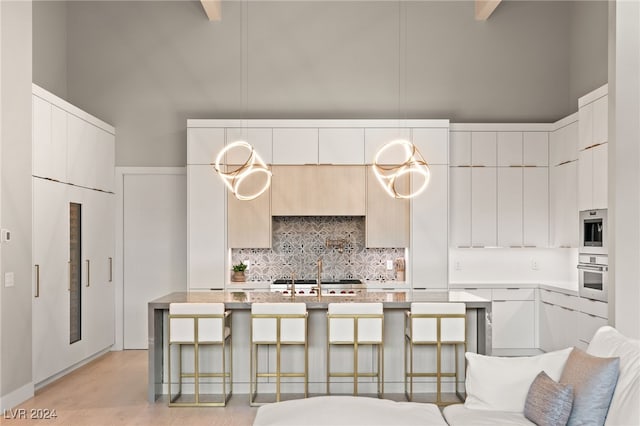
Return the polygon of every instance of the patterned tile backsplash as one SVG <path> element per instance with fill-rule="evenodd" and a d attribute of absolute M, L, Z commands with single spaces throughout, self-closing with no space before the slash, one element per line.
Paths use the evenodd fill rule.
<path fill-rule="evenodd" d="M 386 271 L 386 261 L 404 257 L 405 248 L 365 248 L 365 217 L 359 216 L 306 217 L 274 217 L 272 225 L 272 249 L 232 249 L 232 263 L 236 264 L 242 261 L 250 261 L 250 268 L 247 272 L 247 281 L 269 281 L 280 278 L 290 278 L 292 271 L 297 279 L 317 279 L 317 260 L 322 257 L 323 263 L 322 280 L 351 278 L 369 280 L 395 280 L 396 276 L 395 271 Z"/>

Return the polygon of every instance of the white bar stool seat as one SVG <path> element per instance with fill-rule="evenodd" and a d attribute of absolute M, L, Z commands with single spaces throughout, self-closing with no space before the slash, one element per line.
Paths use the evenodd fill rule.
<path fill-rule="evenodd" d="M 411 310 L 406 312 L 405 321 L 405 395 L 409 401 L 413 400 L 413 377 L 436 377 L 436 405 L 448 405 L 442 399 L 442 393 L 441 389 L 442 377 L 454 377 L 455 383 L 455 394 L 463 401 L 462 395 L 458 392 L 458 346 L 463 346 L 463 356 L 466 351 L 466 305 L 462 303 L 411 303 Z M 436 372 L 414 372 L 414 347 L 419 345 L 431 345 L 436 346 Z M 442 347 L 452 345 L 455 355 L 455 372 L 442 372 Z"/>
<path fill-rule="evenodd" d="M 258 390 L 258 377 L 276 377 L 276 393 L 275 400 L 279 403 L 281 396 L 281 377 L 304 377 L 304 397 L 308 397 L 308 349 L 307 322 L 308 316 L 305 303 L 253 303 L 251 310 L 251 344 L 250 389 L 250 405 L 262 405 L 256 402 Z M 283 346 L 304 345 L 304 372 L 281 372 L 281 355 Z M 258 371 L 258 348 L 263 345 L 276 345 L 276 373 Z"/>
<path fill-rule="evenodd" d="M 384 392 L 384 319 L 382 303 L 329 303 L 327 314 L 327 394 L 330 394 L 330 377 L 353 377 L 353 394 L 358 395 L 358 377 L 377 377 L 377 393 L 380 398 Z M 331 345 L 353 345 L 354 368 L 352 373 L 335 373 L 331 371 Z M 360 345 L 370 345 L 377 348 L 377 370 L 373 372 L 360 372 L 358 366 L 358 350 Z"/>
<path fill-rule="evenodd" d="M 169 332 L 168 370 L 169 406 L 225 406 L 232 393 L 232 353 L 231 330 L 231 311 L 225 311 L 224 303 L 171 303 L 169 309 Z M 200 372 L 201 357 L 200 346 L 220 346 L 221 360 L 221 372 Z M 222 396 L 213 400 L 206 400 L 201 389 L 201 378 L 221 378 Z M 178 367 L 179 383 L 178 393 L 174 396 L 172 392 L 172 373 L 171 348 L 178 346 L 179 363 Z M 194 353 L 194 368 L 192 373 L 184 372 L 182 362 L 182 350 L 184 346 L 192 346 Z M 183 378 L 194 378 L 194 392 L 193 400 L 189 400 L 182 393 Z"/>

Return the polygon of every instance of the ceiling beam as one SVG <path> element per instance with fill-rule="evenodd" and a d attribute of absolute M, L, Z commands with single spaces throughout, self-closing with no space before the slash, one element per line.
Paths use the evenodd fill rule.
<path fill-rule="evenodd" d="M 475 20 L 479 21 L 483 21 L 488 19 L 498 6 L 501 2 L 501 0 L 475 0 Z"/>
<path fill-rule="evenodd" d="M 201 0 L 202 6 L 210 21 L 220 21 L 222 16 L 221 15 L 222 13 L 221 8 L 222 0 Z"/>

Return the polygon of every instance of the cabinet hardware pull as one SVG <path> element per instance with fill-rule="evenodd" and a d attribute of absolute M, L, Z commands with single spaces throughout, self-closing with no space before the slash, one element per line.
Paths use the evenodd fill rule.
<path fill-rule="evenodd" d="M 109 257 L 109 282 L 112 282 L 113 280 L 113 258 L 111 257 Z"/>
<path fill-rule="evenodd" d="M 68 283 L 68 290 L 70 293 L 71 289 L 72 271 L 72 266 L 71 261 L 68 261 L 68 270 L 69 274 Z"/>
<path fill-rule="evenodd" d="M 40 267 L 37 263 L 35 266 L 36 278 L 36 287 L 35 298 L 39 298 L 40 294 Z"/>
<path fill-rule="evenodd" d="M 90 287 L 90 260 L 88 259 L 86 260 L 87 266 L 87 282 L 86 287 Z"/>

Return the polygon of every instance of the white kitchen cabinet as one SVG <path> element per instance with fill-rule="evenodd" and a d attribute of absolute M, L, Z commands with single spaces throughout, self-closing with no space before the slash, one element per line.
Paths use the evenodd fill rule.
<path fill-rule="evenodd" d="M 95 166 L 97 161 L 95 158 L 97 153 L 98 135 L 97 129 L 81 118 L 72 114 L 68 114 L 67 165 L 67 172 L 68 182 L 80 186 L 91 188 L 95 188 L 96 174 Z"/>
<path fill-rule="evenodd" d="M 254 149 L 259 155 L 262 160 L 267 164 L 272 164 L 272 129 L 268 128 L 227 128 L 225 137 L 227 146 L 237 141 L 244 141 L 252 145 Z M 248 152 L 243 149 L 232 149 L 227 152 L 226 156 L 225 163 L 231 165 L 241 165 L 246 162 Z M 216 152 L 212 159 L 202 164 L 214 163 Z M 212 149 L 221 149 L 217 143 Z M 218 140 L 214 136 L 214 141 Z M 212 129 L 216 131 L 221 129 Z"/>
<path fill-rule="evenodd" d="M 207 165 L 188 165 L 187 170 L 188 238 L 188 289 L 200 289 L 223 288 L 226 275 L 225 264 L 226 253 L 225 222 L 225 192 L 226 188 L 211 166 Z"/>
<path fill-rule="evenodd" d="M 270 188 L 258 197 L 252 200 L 238 200 L 232 193 L 227 191 L 227 224 L 228 248 L 271 248 L 272 235 L 271 196 L 271 190 Z M 248 192 L 253 193 L 262 187 L 263 182 L 249 181 L 245 187 Z"/>
<path fill-rule="evenodd" d="M 523 132 L 523 165 L 528 166 L 546 167 L 549 163 L 549 136 L 548 132 L 537 131 L 539 132 Z"/>
<path fill-rule="evenodd" d="M 556 307 L 552 304 L 541 301 L 539 305 L 539 324 L 538 328 L 539 332 L 539 348 L 545 352 L 549 352 L 554 350 L 553 336 L 554 318 L 554 310 Z"/>
<path fill-rule="evenodd" d="M 521 166 L 523 163 L 523 136 L 522 132 L 497 132 L 497 165 L 502 167 L 517 166 Z"/>
<path fill-rule="evenodd" d="M 579 220 L 577 198 L 578 179 L 577 174 L 577 162 L 573 161 L 556 166 L 550 168 L 550 242 L 551 247 L 578 247 Z"/>
<path fill-rule="evenodd" d="M 493 300 L 492 304 L 493 332 L 493 338 L 492 342 L 493 348 L 500 349 L 514 349 L 535 348 L 535 301 L 531 300 Z"/>
<path fill-rule="evenodd" d="M 218 153 L 225 147 L 225 128 L 194 127 L 187 128 L 187 165 L 194 165 L 198 164 L 205 165 L 214 163 Z"/>
<path fill-rule="evenodd" d="M 365 164 L 373 164 L 376 155 L 380 149 L 387 143 L 398 139 L 411 140 L 411 129 L 405 128 L 365 128 Z M 389 149 L 380 159 L 381 163 L 392 164 L 400 164 L 406 160 L 406 155 L 402 149 Z"/>
<path fill-rule="evenodd" d="M 430 165 L 436 165 L 449 164 L 449 131 L 445 128 L 414 128 L 412 132 L 413 134 L 413 142 L 423 156 L 426 162 Z"/>
<path fill-rule="evenodd" d="M 498 246 L 505 247 L 521 247 L 523 244 L 523 169 L 520 167 L 501 167 L 497 169 L 497 234 Z"/>
<path fill-rule="evenodd" d="M 450 166 L 467 166 L 471 165 L 471 132 L 467 131 L 452 131 L 450 134 Z"/>
<path fill-rule="evenodd" d="M 594 138 L 593 133 L 594 112 L 593 103 L 589 103 L 579 108 L 579 140 L 578 149 L 583 150 L 593 145 Z"/>
<path fill-rule="evenodd" d="M 273 128 L 273 164 L 280 165 L 293 165 L 318 164 L 318 128 Z"/>
<path fill-rule="evenodd" d="M 411 276 L 414 283 L 419 282 L 421 286 L 430 289 L 447 289 L 448 283 L 448 183 L 449 169 L 447 165 L 431 165 L 431 179 L 428 187 L 423 193 L 411 200 Z"/>
<path fill-rule="evenodd" d="M 582 312 L 576 312 L 576 322 L 579 326 L 577 330 L 577 340 L 584 345 L 588 345 L 596 331 L 603 326 L 608 325 L 608 319 Z"/>
<path fill-rule="evenodd" d="M 488 131 L 473 131 L 471 135 L 471 161 L 473 166 L 497 166 L 497 133 Z"/>
<path fill-rule="evenodd" d="M 115 287 L 113 281 L 113 271 L 115 220 L 115 212 L 114 195 L 97 191 L 83 190 L 82 196 L 84 200 L 82 214 L 83 248 L 82 246 L 83 268 L 83 333 L 86 337 L 86 344 L 88 348 L 86 356 L 90 356 L 115 343 Z"/>
<path fill-rule="evenodd" d="M 579 109 L 579 149 L 583 150 L 595 145 L 608 142 L 608 96 L 604 95 L 596 99 L 589 103 L 583 104 Z"/>
<path fill-rule="evenodd" d="M 493 167 L 474 167 L 471 171 L 471 245 L 475 247 L 497 246 L 497 169 Z"/>
<path fill-rule="evenodd" d="M 33 262 L 34 266 L 33 291 L 33 382 L 37 384 L 72 365 L 68 359 L 69 333 L 69 314 L 70 304 L 68 288 L 69 272 L 68 262 L 69 258 L 69 217 L 67 199 L 67 185 L 33 177 Z"/>
<path fill-rule="evenodd" d="M 608 204 L 607 198 L 608 194 L 607 188 L 608 182 L 608 144 L 603 144 L 578 152 L 578 207 L 580 211 L 599 208 L 607 208 Z"/>
<path fill-rule="evenodd" d="M 592 158 L 593 164 L 592 169 L 593 177 L 592 181 L 593 193 L 592 197 L 593 208 L 598 209 L 603 209 L 607 208 L 608 204 L 608 142 L 594 147 L 591 150 L 593 154 Z"/>
<path fill-rule="evenodd" d="M 319 131 L 319 164 L 326 164 L 349 165 L 361 165 L 365 164 L 364 142 L 364 128 L 321 128 Z"/>
<path fill-rule="evenodd" d="M 113 134 L 99 128 L 97 129 L 96 166 L 96 184 L 94 188 L 104 191 L 111 192 L 115 191 L 115 137 Z"/>
<path fill-rule="evenodd" d="M 449 167 L 450 183 L 450 206 L 449 210 L 450 222 L 450 243 L 451 247 L 471 247 L 471 167 Z"/>
<path fill-rule="evenodd" d="M 524 167 L 523 173 L 523 246 L 548 247 L 549 243 L 549 202 L 548 167 Z"/>
<path fill-rule="evenodd" d="M 32 98 L 33 126 L 33 133 L 32 137 L 33 145 L 33 175 L 63 182 L 67 182 L 67 113 L 63 110 L 43 99 L 34 95 Z"/>
<path fill-rule="evenodd" d="M 574 121 L 550 133 L 549 138 L 549 166 L 556 166 L 568 162 L 577 160 L 578 152 L 579 128 L 578 122 Z"/>

